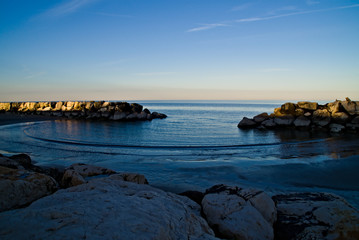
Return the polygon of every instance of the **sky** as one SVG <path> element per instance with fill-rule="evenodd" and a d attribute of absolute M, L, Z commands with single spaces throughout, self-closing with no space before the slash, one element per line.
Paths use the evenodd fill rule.
<path fill-rule="evenodd" d="M 109 100 L 174 100 L 178 99 L 199 100 L 332 100 L 349 98 L 359 101 L 359 1 L 333 0 L 169 0 L 31 0 L 0 0 L 0 101 Z"/>

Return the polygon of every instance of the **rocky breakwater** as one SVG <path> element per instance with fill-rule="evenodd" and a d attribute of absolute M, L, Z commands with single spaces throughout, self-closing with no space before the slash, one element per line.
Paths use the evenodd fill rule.
<path fill-rule="evenodd" d="M 144 175 L 133 173 L 120 173 L 106 168 L 84 164 L 74 164 L 65 169 L 43 168 L 33 165 L 29 156 L 22 154 L 9 157 L 0 155 L 0 239 L 201 239 L 279 240 L 340 239 L 354 240 L 359 238 L 359 212 L 343 199 L 335 195 L 324 193 L 288 193 L 271 196 L 263 191 L 258 189 L 235 186 L 216 185 L 203 192 L 189 191 L 179 195 L 151 187 Z"/>
<path fill-rule="evenodd" d="M 67 101 L 64 102 L 61 101 L 57 102 L 14 102 L 0 103 L 0 112 L 9 112 L 23 114 L 31 114 L 61 117 L 72 119 L 104 119 L 120 121 L 150 120 L 158 118 L 162 119 L 168 117 L 164 114 L 156 112 L 151 113 L 146 107 L 144 110 L 142 105 L 136 103 L 118 102 L 94 101 L 83 101 L 79 102 Z"/>
<path fill-rule="evenodd" d="M 273 114 L 263 113 L 258 115 L 253 118 L 244 117 L 238 124 L 238 128 L 246 129 L 251 128 L 268 129 L 288 127 L 313 130 L 323 130 L 335 133 L 343 132 L 344 131 L 358 133 L 359 131 L 359 101 L 352 101 L 348 98 L 344 101 L 338 100 L 322 105 L 315 102 L 310 102 L 286 103 L 275 109 Z"/>

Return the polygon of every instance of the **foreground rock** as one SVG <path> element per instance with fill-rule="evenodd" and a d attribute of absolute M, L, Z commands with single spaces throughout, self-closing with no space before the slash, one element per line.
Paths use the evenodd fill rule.
<path fill-rule="evenodd" d="M 5 167 L 0 166 L 0 211 L 2 211 L 26 205 L 40 198 L 51 194 L 57 190 L 58 186 L 56 181 L 52 178 L 46 175 L 40 173 L 32 172 L 25 170 L 13 169 Z"/>
<path fill-rule="evenodd" d="M 161 119 L 168 117 L 164 114 L 155 112 L 151 113 L 148 109 L 143 109 L 142 105 L 136 103 L 118 102 L 92 101 L 85 101 L 77 102 L 67 101 L 61 102 L 22 102 L 0 103 L 0 112 L 10 112 L 22 114 L 35 114 L 40 115 L 61 117 L 73 119 L 105 119 L 119 121 L 149 120 L 157 118 Z"/>
<path fill-rule="evenodd" d="M 280 107 L 274 109 L 274 113 L 271 114 L 263 113 L 256 116 L 252 119 L 245 117 L 239 122 L 238 127 L 243 129 L 254 128 L 262 129 L 285 128 L 291 127 L 300 129 L 319 130 L 326 130 L 333 133 L 337 133 L 345 131 L 357 133 L 359 132 L 359 101 L 352 101 L 348 98 L 344 101 L 335 100 L 337 101 L 321 105 L 317 104 L 319 103 L 311 102 L 285 103 Z"/>
<path fill-rule="evenodd" d="M 291 240 L 334 239 L 359 240 L 359 212 L 351 206 L 343 199 L 335 195 L 323 193 L 292 193 L 294 194 L 278 195 L 273 198 L 276 201 L 278 213 L 278 220 L 275 226 L 275 235 L 277 240 Z"/>
<path fill-rule="evenodd" d="M 38 200 L 26 208 L 0 213 L 1 228 L 0 233 L 0 239 L 6 239 L 215 239 L 213 232 L 205 221 L 200 215 L 200 207 L 188 198 L 165 192 L 146 185 L 141 185 L 120 180 L 116 180 L 116 174 L 109 177 L 100 179 L 95 179 L 85 184 L 59 191 L 52 195 Z"/>
<path fill-rule="evenodd" d="M 236 187 L 231 187 L 223 185 L 216 185 L 206 191 L 205 195 L 202 201 L 203 212 L 210 226 L 215 230 L 217 235 L 220 237 L 231 239 L 252 240 L 256 239 L 261 240 L 270 239 L 274 239 L 273 228 L 273 224 L 276 220 L 276 209 L 273 201 L 267 194 L 262 191 L 251 189 L 243 189 Z"/>

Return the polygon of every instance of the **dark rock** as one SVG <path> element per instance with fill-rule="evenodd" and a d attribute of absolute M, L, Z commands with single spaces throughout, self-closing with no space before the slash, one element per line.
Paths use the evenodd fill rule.
<path fill-rule="evenodd" d="M 155 112 L 154 112 L 151 114 L 153 116 L 151 117 L 155 119 L 156 118 L 162 119 L 167 117 L 167 115 L 161 113 Z"/>
<path fill-rule="evenodd" d="M 267 128 L 272 128 L 276 127 L 276 123 L 275 123 L 273 118 L 266 120 L 261 123 L 261 125 Z"/>
<path fill-rule="evenodd" d="M 255 116 L 253 119 L 256 123 L 260 123 L 268 119 L 269 117 L 270 116 L 266 113 L 262 113 L 260 114 Z"/>
<path fill-rule="evenodd" d="M 340 124 L 333 123 L 329 125 L 329 127 L 330 131 L 334 133 L 338 133 L 345 129 L 345 126 L 344 126 Z"/>
<path fill-rule="evenodd" d="M 31 160 L 30 156 L 29 156 L 26 154 L 19 154 L 11 156 L 9 158 L 14 160 L 24 167 L 26 169 L 27 169 L 32 166 Z"/>
<path fill-rule="evenodd" d="M 294 121 L 294 117 L 292 116 L 287 116 L 285 117 L 278 117 L 274 118 L 274 123 L 275 121 L 276 125 L 281 126 L 288 126 L 292 125 L 292 124 Z"/>
<path fill-rule="evenodd" d="M 341 198 L 332 194 L 322 193 L 289 193 L 291 194 L 277 195 L 273 197 L 277 207 L 278 213 L 278 218 L 274 228 L 275 232 L 275 239 L 282 240 L 296 240 L 301 239 L 305 240 L 314 239 L 352 239 L 350 240 L 359 239 L 359 215 L 358 211 Z"/>
<path fill-rule="evenodd" d="M 151 114 L 150 109 L 149 111 L 146 107 L 143 111 L 148 114 Z"/>
<path fill-rule="evenodd" d="M 359 116 L 356 116 L 356 117 L 352 119 L 351 123 L 355 124 L 359 124 Z"/>
<path fill-rule="evenodd" d="M 132 103 L 131 106 L 132 112 L 141 113 L 143 109 L 143 106 L 139 104 L 135 103 Z"/>
<path fill-rule="evenodd" d="M 188 197 L 189 198 L 200 205 L 201 205 L 202 199 L 203 201 L 204 193 L 197 191 L 186 191 L 184 192 L 179 194 L 179 195 Z"/>
<path fill-rule="evenodd" d="M 348 115 L 349 114 L 347 114 L 343 112 L 337 112 L 333 114 L 332 115 L 332 120 L 336 123 L 343 124 L 347 123 L 350 119 Z"/>
<path fill-rule="evenodd" d="M 281 108 L 280 112 L 284 114 L 287 114 L 294 115 L 295 113 L 296 108 L 294 103 L 288 103 L 290 102 L 283 104 L 281 107 Z"/>
<path fill-rule="evenodd" d="M 297 117 L 302 116 L 306 113 L 305 112 L 303 109 L 297 108 L 294 113 L 294 115 Z"/>
<path fill-rule="evenodd" d="M 245 117 L 239 122 L 238 127 L 239 128 L 252 128 L 256 126 L 258 124 L 252 119 L 250 119 L 246 117 Z"/>
<path fill-rule="evenodd" d="M 321 110 L 317 110 L 313 112 L 313 116 L 312 120 L 315 125 L 323 127 L 328 125 L 329 124 L 331 120 L 330 113 L 325 109 Z"/>
<path fill-rule="evenodd" d="M 311 123 L 310 119 L 306 118 L 308 117 L 302 116 L 300 116 L 293 122 L 294 126 L 299 127 L 308 127 Z"/>

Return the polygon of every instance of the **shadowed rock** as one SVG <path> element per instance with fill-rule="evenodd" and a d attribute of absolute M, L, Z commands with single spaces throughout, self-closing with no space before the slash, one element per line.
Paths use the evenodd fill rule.
<path fill-rule="evenodd" d="M 303 240 L 316 239 L 339 239 L 354 240 L 359 239 L 359 212 L 345 201 L 345 200 L 332 194 L 322 193 L 292 193 L 290 194 L 278 195 L 273 197 L 276 203 L 278 212 L 278 219 L 275 225 L 275 239 L 282 240 L 295 240 L 299 239 Z"/>

